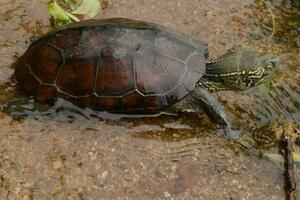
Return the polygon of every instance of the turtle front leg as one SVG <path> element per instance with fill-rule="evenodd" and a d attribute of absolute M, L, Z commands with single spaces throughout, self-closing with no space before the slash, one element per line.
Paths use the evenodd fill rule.
<path fill-rule="evenodd" d="M 194 101 L 194 103 L 196 103 L 203 108 L 203 109 L 209 117 L 211 119 L 224 128 L 225 136 L 226 138 L 231 140 L 236 139 L 239 137 L 239 133 L 236 131 L 232 130 L 230 121 L 229 120 L 226 112 L 224 108 L 212 95 L 207 89 L 200 87 L 196 87 L 196 89 L 190 93 L 190 100 Z"/>

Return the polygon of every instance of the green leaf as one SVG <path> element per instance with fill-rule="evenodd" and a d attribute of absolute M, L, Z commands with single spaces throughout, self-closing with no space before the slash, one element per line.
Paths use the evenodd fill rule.
<path fill-rule="evenodd" d="M 82 15 L 87 16 L 90 18 L 94 17 L 95 15 L 99 13 L 102 8 L 100 3 L 99 0 L 84 0 L 80 6 L 75 10 L 71 13 L 74 14 L 78 14 Z"/>
<path fill-rule="evenodd" d="M 77 3 L 75 0 L 64 0 L 67 5 L 72 9 L 70 10 L 74 10 L 77 9 L 79 5 Z"/>
<path fill-rule="evenodd" d="M 72 19 L 72 20 L 77 22 L 81 20 L 80 19 L 74 15 L 68 12 L 65 13 Z"/>
<path fill-rule="evenodd" d="M 57 4 L 58 3 L 54 0 L 54 1 L 49 3 L 48 6 L 48 11 L 49 13 L 55 20 L 70 21 L 70 17 L 66 14 L 67 12 Z"/>
<path fill-rule="evenodd" d="M 75 16 L 65 10 L 60 6 L 59 6 L 55 0 L 52 1 L 54 2 L 50 2 L 48 5 L 48 11 L 50 15 L 54 18 L 55 24 L 59 24 L 70 23 L 74 21 L 79 21 L 79 19 Z"/>
<path fill-rule="evenodd" d="M 54 0 L 48 4 L 48 10 L 49 14 L 53 17 L 55 25 L 60 25 L 75 22 L 80 21 L 81 17 L 83 18 L 83 19 L 87 17 L 90 18 L 94 17 L 102 8 L 100 3 L 99 0 L 83 0 L 82 4 L 80 5 L 77 4 L 76 0 L 64 0 L 65 3 L 68 8 L 69 9 L 65 9 L 60 6 L 56 1 L 57 0 Z"/>
<path fill-rule="evenodd" d="M 284 164 L 284 160 L 281 154 L 264 154 L 267 158 L 273 162 L 276 166 L 277 167 L 280 169 L 283 169 Z M 300 154 L 295 152 L 292 153 L 293 157 L 295 163 L 296 162 L 300 163 Z"/>
<path fill-rule="evenodd" d="M 275 164 L 275 166 L 279 168 L 280 169 L 284 169 L 284 160 L 282 156 L 283 155 L 277 154 L 264 154 L 267 158 Z"/>
<path fill-rule="evenodd" d="M 300 164 L 300 154 L 299 153 L 293 152 L 292 155 L 293 153 L 293 158 L 295 162 L 299 162 Z"/>

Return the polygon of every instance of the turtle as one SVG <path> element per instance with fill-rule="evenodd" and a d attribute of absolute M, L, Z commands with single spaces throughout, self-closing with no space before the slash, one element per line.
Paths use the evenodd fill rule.
<path fill-rule="evenodd" d="M 218 124 L 222 126 L 226 137 L 230 139 L 238 138 L 238 131 L 232 129 L 231 123 L 223 106 L 213 97 L 212 92 L 226 89 L 237 90 L 243 90 L 254 86 L 269 78 L 277 67 L 280 61 L 279 57 L 275 55 L 244 50 L 239 50 L 225 54 L 211 63 L 207 63 L 208 53 L 207 44 L 172 29 L 154 23 L 124 18 L 111 18 L 107 19 L 88 20 L 63 26 L 44 35 L 32 42 L 28 49 L 16 62 L 15 71 L 13 76 L 17 83 L 17 87 L 26 94 L 33 96 L 36 101 L 52 104 L 59 98 L 65 99 L 80 107 L 87 107 L 99 111 L 107 111 L 113 113 L 124 113 L 132 115 L 139 114 L 150 114 L 157 113 L 174 106 L 183 99 L 201 108 Z"/>

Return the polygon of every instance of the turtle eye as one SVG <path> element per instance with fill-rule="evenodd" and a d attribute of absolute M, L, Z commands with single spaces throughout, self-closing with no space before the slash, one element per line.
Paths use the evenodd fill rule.
<path fill-rule="evenodd" d="M 274 63 L 272 62 L 268 64 L 265 68 L 268 72 L 269 71 L 273 70 L 274 66 Z"/>

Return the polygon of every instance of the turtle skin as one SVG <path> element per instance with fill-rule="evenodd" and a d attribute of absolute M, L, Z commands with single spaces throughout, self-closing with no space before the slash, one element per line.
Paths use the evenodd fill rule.
<path fill-rule="evenodd" d="M 89 20 L 64 26 L 48 33 L 33 42 L 17 62 L 14 76 L 21 91 L 34 97 L 36 101 L 53 104 L 59 97 L 71 102 L 80 107 L 87 107 L 97 110 L 103 110 L 116 113 L 136 113 L 141 114 L 156 113 L 165 108 L 174 104 L 182 99 L 193 90 L 198 82 L 205 72 L 207 53 L 207 45 L 183 34 L 159 25 L 152 23 L 122 18 L 111 18 L 113 19 Z"/>

